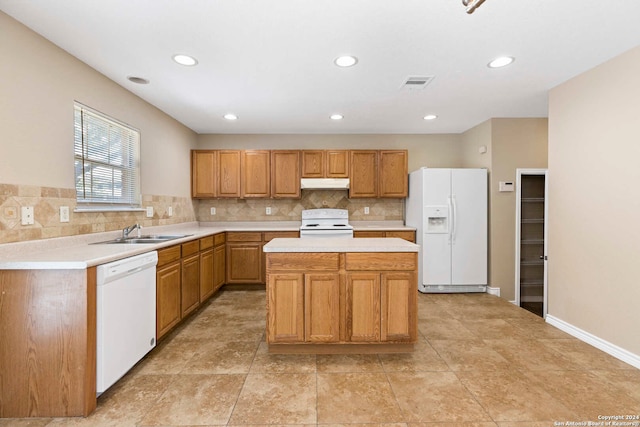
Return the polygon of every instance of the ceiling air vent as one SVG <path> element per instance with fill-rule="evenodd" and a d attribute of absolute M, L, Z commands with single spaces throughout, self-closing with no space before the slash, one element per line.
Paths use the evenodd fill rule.
<path fill-rule="evenodd" d="M 411 90 L 422 89 L 424 88 L 433 80 L 434 76 L 408 76 L 405 80 L 401 86 L 401 89 L 407 89 Z"/>

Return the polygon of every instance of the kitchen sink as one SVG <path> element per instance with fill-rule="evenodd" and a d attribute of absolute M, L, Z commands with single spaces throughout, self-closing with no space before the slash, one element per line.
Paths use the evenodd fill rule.
<path fill-rule="evenodd" d="M 111 240 L 93 243 L 94 244 L 149 244 L 160 243 L 176 239 L 192 236 L 191 234 L 184 234 L 182 235 L 148 235 L 137 237 L 122 238 L 118 238 Z"/>

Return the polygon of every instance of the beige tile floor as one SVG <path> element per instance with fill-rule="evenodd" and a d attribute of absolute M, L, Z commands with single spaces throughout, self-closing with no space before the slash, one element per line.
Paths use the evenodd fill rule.
<path fill-rule="evenodd" d="M 412 354 L 336 355 L 270 355 L 264 341 L 265 291 L 226 290 L 221 292 L 167 338 L 126 376 L 99 398 L 97 410 L 88 418 L 20 419 L 0 420 L 0 426 L 103 426 L 314 425 L 341 426 L 348 424 L 402 426 L 406 427 L 473 426 L 529 427 L 562 425 L 558 423 L 598 421 L 598 415 L 640 415 L 640 371 L 546 324 L 539 318 L 499 298 L 483 294 L 419 295 L 419 342 Z"/>

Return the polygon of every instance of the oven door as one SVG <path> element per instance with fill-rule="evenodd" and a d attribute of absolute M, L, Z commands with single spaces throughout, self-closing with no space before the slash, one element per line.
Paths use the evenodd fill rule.
<path fill-rule="evenodd" d="M 329 229 L 307 228 L 300 228 L 300 238 L 306 238 L 310 237 L 315 238 L 353 238 L 353 229 L 348 228 L 346 229 Z"/>

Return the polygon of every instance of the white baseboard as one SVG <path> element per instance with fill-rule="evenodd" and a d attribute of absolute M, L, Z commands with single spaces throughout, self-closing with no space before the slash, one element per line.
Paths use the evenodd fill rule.
<path fill-rule="evenodd" d="M 500 288 L 498 287 L 493 287 L 487 286 L 486 289 L 486 293 L 500 297 Z"/>
<path fill-rule="evenodd" d="M 549 314 L 547 314 L 545 319 L 547 323 L 597 348 L 622 361 L 640 369 L 640 356 L 630 352 L 609 342 L 587 332 L 568 323 Z"/>

